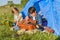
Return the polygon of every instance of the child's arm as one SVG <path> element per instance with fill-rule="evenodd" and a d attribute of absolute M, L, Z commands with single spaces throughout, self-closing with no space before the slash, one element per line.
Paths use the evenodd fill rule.
<path fill-rule="evenodd" d="M 18 22 L 23 19 L 22 16 L 21 12 L 18 17 L 18 21 L 17 19 Z"/>
<path fill-rule="evenodd" d="M 23 19 L 22 17 L 22 14 L 19 14 L 18 19 L 17 17 L 18 21 L 17 19 L 16 25 L 19 24 L 17 23 Z"/>

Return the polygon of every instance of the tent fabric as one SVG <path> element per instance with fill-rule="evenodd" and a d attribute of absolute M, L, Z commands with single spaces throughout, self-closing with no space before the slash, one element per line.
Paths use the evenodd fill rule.
<path fill-rule="evenodd" d="M 60 0 L 29 0 L 25 6 L 22 10 L 21 12 L 26 16 L 28 15 L 28 8 L 32 6 L 33 6 L 37 9 L 36 10 L 38 14 L 41 10 L 42 13 L 45 17 L 48 22 L 48 27 L 52 28 L 55 32 L 54 33 L 55 35 L 59 35 L 60 37 Z"/>

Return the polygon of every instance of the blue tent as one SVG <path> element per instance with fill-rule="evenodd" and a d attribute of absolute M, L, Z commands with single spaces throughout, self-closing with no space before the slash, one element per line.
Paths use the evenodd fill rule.
<path fill-rule="evenodd" d="M 44 15 L 48 22 L 48 27 L 52 28 L 55 32 L 53 33 L 56 35 L 60 35 L 60 0 L 28 0 L 28 2 L 25 6 L 21 12 L 22 12 L 24 19 L 26 15 L 27 17 L 28 13 L 28 8 L 32 6 L 34 6 L 36 9 L 37 13 L 39 13 L 39 11 L 42 11 L 43 16 Z"/>

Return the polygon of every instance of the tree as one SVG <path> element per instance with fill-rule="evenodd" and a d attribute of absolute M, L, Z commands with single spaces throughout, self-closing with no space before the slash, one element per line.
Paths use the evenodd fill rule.
<path fill-rule="evenodd" d="M 11 0 L 7 2 L 9 3 L 7 4 L 14 4 L 12 0 Z"/>

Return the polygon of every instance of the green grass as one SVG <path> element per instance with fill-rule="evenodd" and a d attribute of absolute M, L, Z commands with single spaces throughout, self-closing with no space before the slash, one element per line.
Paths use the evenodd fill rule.
<path fill-rule="evenodd" d="M 11 12 L 11 7 L 10 6 L 12 5 L 8 5 L 0 7 L 0 40 L 60 40 L 59 37 L 60 39 L 60 37 L 56 36 L 52 34 L 46 33 L 44 33 L 40 31 L 36 32 L 38 33 L 27 35 L 29 34 L 25 34 L 21 36 L 13 36 L 17 33 L 14 31 L 10 31 L 9 28 L 10 28 L 9 23 L 12 22 L 13 22 L 13 16 Z M 27 0 L 26 1 L 26 2 L 24 1 L 23 0 L 21 5 L 17 4 L 19 5 L 15 4 L 13 5 L 15 6 L 21 11 L 24 6 L 27 1 Z"/>
<path fill-rule="evenodd" d="M 32 34 L 24 34 L 21 36 L 13 36 L 17 33 L 13 31 L 10 31 L 8 26 L 0 26 L 1 30 L 0 28 L 0 40 L 54 40 L 58 37 L 48 33 L 44 33 L 40 31 L 36 32 L 38 33 Z"/>

